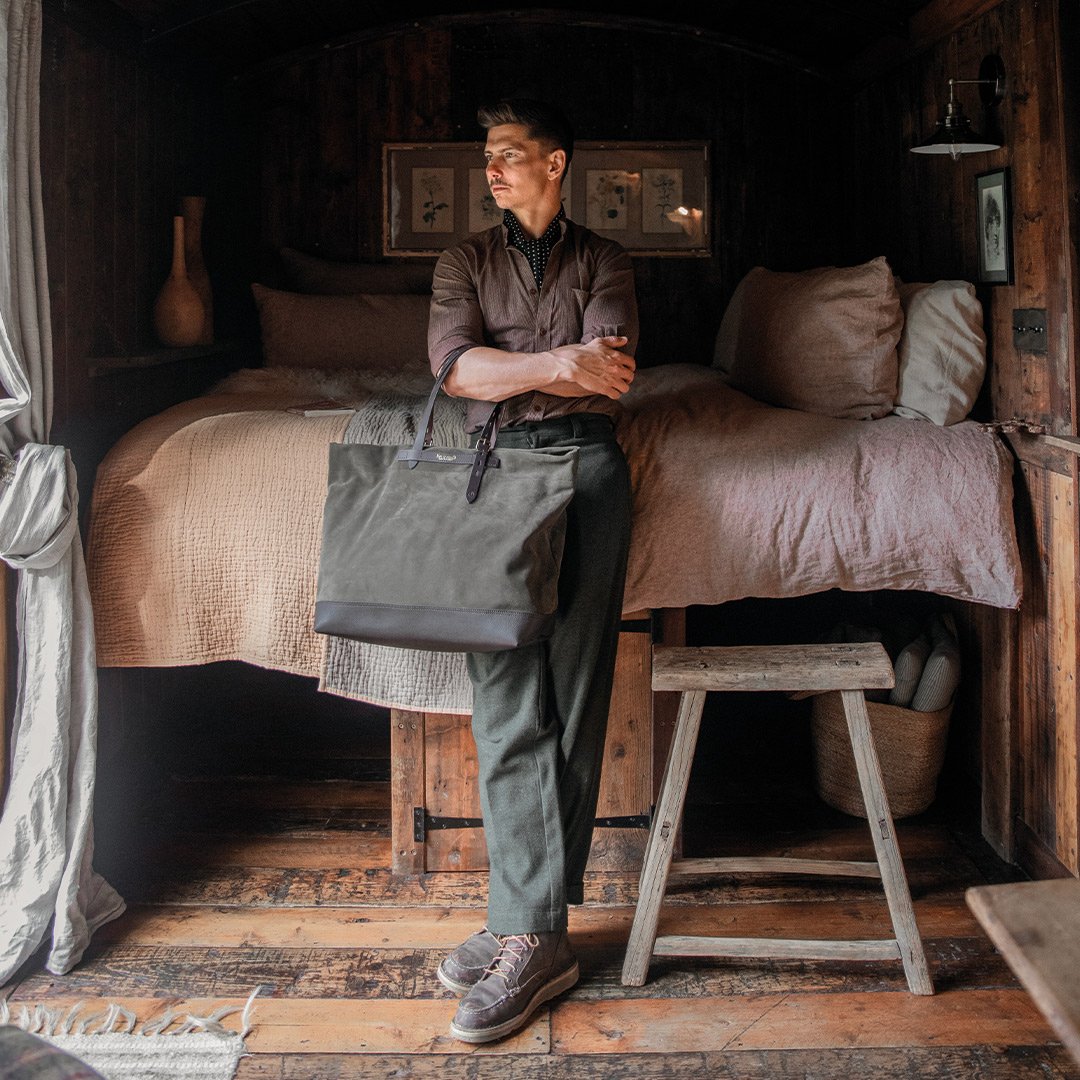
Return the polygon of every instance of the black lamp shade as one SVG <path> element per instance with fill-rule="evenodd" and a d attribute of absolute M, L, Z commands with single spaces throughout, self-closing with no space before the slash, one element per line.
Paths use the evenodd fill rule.
<path fill-rule="evenodd" d="M 947 104 L 946 115 L 938 121 L 936 130 L 930 137 L 911 149 L 913 153 L 934 154 L 950 154 L 954 159 L 965 153 L 985 152 L 1000 149 L 1000 144 L 988 140 L 972 130 L 970 121 L 957 103 L 951 102 Z"/>

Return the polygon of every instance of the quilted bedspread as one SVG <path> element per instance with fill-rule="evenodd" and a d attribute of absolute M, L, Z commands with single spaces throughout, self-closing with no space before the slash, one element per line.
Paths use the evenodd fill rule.
<path fill-rule="evenodd" d="M 266 368 L 235 373 L 209 394 L 174 407 L 136 427 L 113 448 L 97 472 L 86 554 L 100 666 L 172 666 L 234 660 L 319 678 L 322 689 L 372 703 L 467 713 L 471 702 L 462 657 L 364 646 L 314 634 L 312 623 L 329 443 L 335 441 L 410 442 L 430 383 L 422 374 L 388 384 L 381 375 Z M 1008 609 L 1020 604 L 1021 574 L 1012 514 L 1012 462 L 1000 440 L 969 421 L 946 428 L 897 416 L 871 421 L 840 420 L 761 404 L 726 385 L 712 368 L 679 364 L 640 371 L 626 399 L 618 434 L 630 464 L 634 496 L 633 530 L 624 609 L 677 608 L 754 597 L 786 597 L 828 590 L 916 589 Z M 437 441 L 461 443 L 461 402 L 444 398 L 437 413 Z M 288 407 L 329 396 L 355 404 L 356 414 L 308 417 L 287 412 Z"/>

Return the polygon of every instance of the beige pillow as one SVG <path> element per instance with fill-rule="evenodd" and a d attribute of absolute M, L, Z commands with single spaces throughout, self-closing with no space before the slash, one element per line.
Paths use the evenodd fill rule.
<path fill-rule="evenodd" d="M 406 293 L 431 294 L 434 263 L 366 263 L 333 261 L 288 248 L 282 248 L 280 254 L 288 283 L 295 291 L 308 294 L 331 295 Z"/>
<path fill-rule="evenodd" d="M 417 369 L 430 372 L 427 349 L 427 327 L 430 297 L 416 294 L 335 296 L 311 296 L 276 290 L 254 283 L 252 289 L 259 315 L 264 358 L 266 366 L 292 366 L 328 369 L 359 368 L 387 371 Z"/>
<path fill-rule="evenodd" d="M 956 423 L 968 417 L 982 385 L 986 368 L 986 346 L 982 308 L 972 284 L 964 281 L 943 280 L 930 283 L 897 283 L 905 320 L 898 350 L 898 390 L 894 412 L 902 416 L 930 421 L 942 426 Z"/>
<path fill-rule="evenodd" d="M 808 412 L 842 418 L 868 419 L 884 416 L 893 409 L 897 384 L 897 347 L 903 322 L 900 302 L 893 275 L 884 256 L 855 267 L 826 267 L 800 272 L 774 272 L 761 267 L 753 268 L 740 282 L 721 322 L 713 362 L 730 384 L 758 400 Z"/>

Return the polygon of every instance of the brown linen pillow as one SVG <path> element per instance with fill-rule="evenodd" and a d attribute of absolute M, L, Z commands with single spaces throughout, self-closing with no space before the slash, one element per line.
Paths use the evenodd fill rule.
<path fill-rule="evenodd" d="M 367 263 L 333 261 L 285 247 L 281 249 L 280 255 L 287 280 L 292 289 L 300 293 L 323 295 L 334 295 L 415 293 L 431 295 L 434 263 Z"/>
<path fill-rule="evenodd" d="M 430 297 L 414 294 L 334 296 L 312 296 L 276 290 L 255 283 L 251 284 L 260 320 L 265 365 L 333 369 L 363 369 L 384 371 L 415 370 L 430 372 L 427 349 L 427 327 Z"/>
<path fill-rule="evenodd" d="M 898 291 L 886 258 L 880 257 L 855 267 L 824 267 L 801 272 L 773 272 L 759 266 L 749 271 L 737 287 L 718 330 L 713 364 L 730 384 L 760 401 L 838 418 L 873 419 L 891 412 L 897 392 L 898 366 L 897 350 L 903 319 Z"/>

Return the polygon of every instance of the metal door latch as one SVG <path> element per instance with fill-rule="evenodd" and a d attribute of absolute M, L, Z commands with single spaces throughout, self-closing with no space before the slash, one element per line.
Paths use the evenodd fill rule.
<path fill-rule="evenodd" d="M 1047 314 L 1045 309 L 1013 309 L 1013 335 L 1014 347 L 1021 351 L 1038 354 L 1046 354 L 1048 350 L 1047 341 Z"/>

